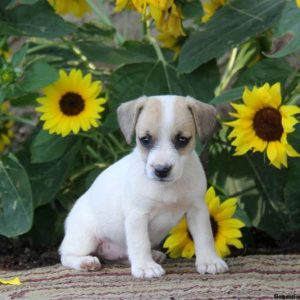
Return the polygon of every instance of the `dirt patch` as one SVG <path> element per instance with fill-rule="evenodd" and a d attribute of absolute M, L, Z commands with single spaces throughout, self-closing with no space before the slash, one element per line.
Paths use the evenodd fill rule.
<path fill-rule="evenodd" d="M 59 261 L 59 256 L 57 251 L 57 247 L 47 248 L 37 247 L 33 247 L 29 238 L 19 238 L 15 240 L 10 239 L 0 236 L 0 270 L 20 270 L 57 264 Z"/>

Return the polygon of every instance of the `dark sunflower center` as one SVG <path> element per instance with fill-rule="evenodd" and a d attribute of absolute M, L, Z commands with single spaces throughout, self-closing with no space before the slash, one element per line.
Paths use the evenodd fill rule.
<path fill-rule="evenodd" d="M 80 114 L 84 109 L 85 104 L 84 101 L 80 95 L 72 92 L 68 92 L 62 96 L 59 103 L 60 107 L 61 110 L 64 115 L 70 116 L 74 116 Z"/>
<path fill-rule="evenodd" d="M 266 141 L 271 141 L 280 140 L 281 136 L 282 136 L 283 132 L 282 120 L 280 112 L 277 109 L 269 107 L 267 107 L 259 110 L 255 115 L 253 121 L 253 127 L 257 135 L 257 136 Z"/>

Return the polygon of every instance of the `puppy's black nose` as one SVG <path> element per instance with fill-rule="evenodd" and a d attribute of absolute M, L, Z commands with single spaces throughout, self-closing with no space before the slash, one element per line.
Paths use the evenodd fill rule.
<path fill-rule="evenodd" d="M 157 177 L 162 179 L 167 177 L 169 174 L 172 168 L 172 166 L 166 165 L 157 165 L 154 170 L 155 174 Z"/>

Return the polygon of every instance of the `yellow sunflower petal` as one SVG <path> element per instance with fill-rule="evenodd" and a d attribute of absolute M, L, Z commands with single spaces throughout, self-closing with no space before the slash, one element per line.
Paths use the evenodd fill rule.
<path fill-rule="evenodd" d="M 189 241 L 185 246 L 183 249 L 182 253 L 182 257 L 187 258 L 192 258 L 195 254 L 195 249 L 193 241 Z"/>
<path fill-rule="evenodd" d="M 220 235 L 219 234 L 216 238 L 215 243 L 215 248 L 217 253 L 220 257 L 224 257 L 230 254 L 230 251 L 227 245 L 226 246 L 226 242 L 225 238 Z"/>
<path fill-rule="evenodd" d="M 218 212 L 218 213 L 214 215 L 215 220 L 218 222 L 226 219 L 230 219 L 234 214 L 236 210 L 236 207 L 234 206 L 230 206 L 223 209 L 219 211 L 221 212 Z"/>
<path fill-rule="evenodd" d="M 238 239 L 226 239 L 226 243 L 229 245 L 233 246 L 238 249 L 240 249 L 244 248 L 244 246 L 242 242 Z"/>
<path fill-rule="evenodd" d="M 267 147 L 267 155 L 270 161 L 272 162 L 276 158 L 277 154 L 276 142 L 270 142 Z"/>
<path fill-rule="evenodd" d="M 211 186 L 207 191 L 205 195 L 205 200 L 208 205 L 209 203 L 209 202 L 213 200 L 216 196 L 214 188 Z"/>
<path fill-rule="evenodd" d="M 165 241 L 163 245 L 164 248 L 171 248 L 175 247 L 180 244 L 188 238 L 188 235 L 186 230 L 185 232 L 181 233 L 174 234 L 168 237 Z"/>
<path fill-rule="evenodd" d="M 245 224 L 241 221 L 238 219 L 232 218 L 230 219 L 226 219 L 218 222 L 218 226 L 219 226 L 223 228 L 237 228 L 237 229 L 241 228 L 245 226 Z"/>
<path fill-rule="evenodd" d="M 281 96 L 281 87 L 279 82 L 277 83 L 276 83 L 270 87 L 269 92 L 271 97 L 268 99 L 270 99 L 269 104 L 273 107 L 277 109 L 281 104 L 282 101 Z"/>
<path fill-rule="evenodd" d="M 285 105 L 281 106 L 279 110 L 280 110 L 281 114 L 286 117 L 288 117 L 296 114 L 300 114 L 300 108 L 298 106 L 292 105 Z"/>
<path fill-rule="evenodd" d="M 6 285 L 21 285 L 21 281 L 20 281 L 19 277 L 17 277 L 10 279 L 6 279 L 0 278 L 0 283 Z"/>
<path fill-rule="evenodd" d="M 300 155 L 291 145 L 287 144 L 288 145 L 285 145 L 286 150 L 288 155 L 291 157 L 300 157 Z"/>
<path fill-rule="evenodd" d="M 235 197 L 227 199 L 221 203 L 220 208 L 221 210 L 229 207 L 234 207 L 232 206 L 236 207 L 237 202 L 237 198 L 233 198 Z"/>
<path fill-rule="evenodd" d="M 238 238 L 242 237 L 241 231 L 239 229 L 231 228 L 224 228 L 220 227 L 219 230 L 220 235 L 221 235 L 226 238 L 232 239 L 234 238 Z"/>

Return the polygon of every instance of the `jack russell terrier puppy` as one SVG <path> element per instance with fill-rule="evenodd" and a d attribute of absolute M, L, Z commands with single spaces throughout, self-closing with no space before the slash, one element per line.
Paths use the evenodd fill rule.
<path fill-rule="evenodd" d="M 206 178 L 200 161 L 195 151 L 196 132 L 200 137 L 201 141 L 205 141 L 212 133 L 216 123 L 216 112 L 213 106 L 198 101 L 190 97 L 168 96 L 143 97 L 123 104 L 118 108 L 118 121 L 128 144 L 136 135 L 136 146 L 132 152 L 102 172 L 87 192 L 78 199 L 68 216 L 65 225 L 65 236 L 60 248 L 61 261 L 64 266 L 80 270 L 94 270 L 102 268 L 99 258 L 109 260 L 129 259 L 133 276 L 139 278 L 161 277 L 165 272 L 159 263 L 165 258 L 165 254 L 152 249 L 165 238 L 171 228 L 177 224 L 184 215 L 186 215 L 189 229 L 195 243 L 196 253 L 196 268 L 199 273 L 220 273 L 228 270 L 226 263 L 216 254 L 208 210 L 204 198 L 207 186 Z"/>

